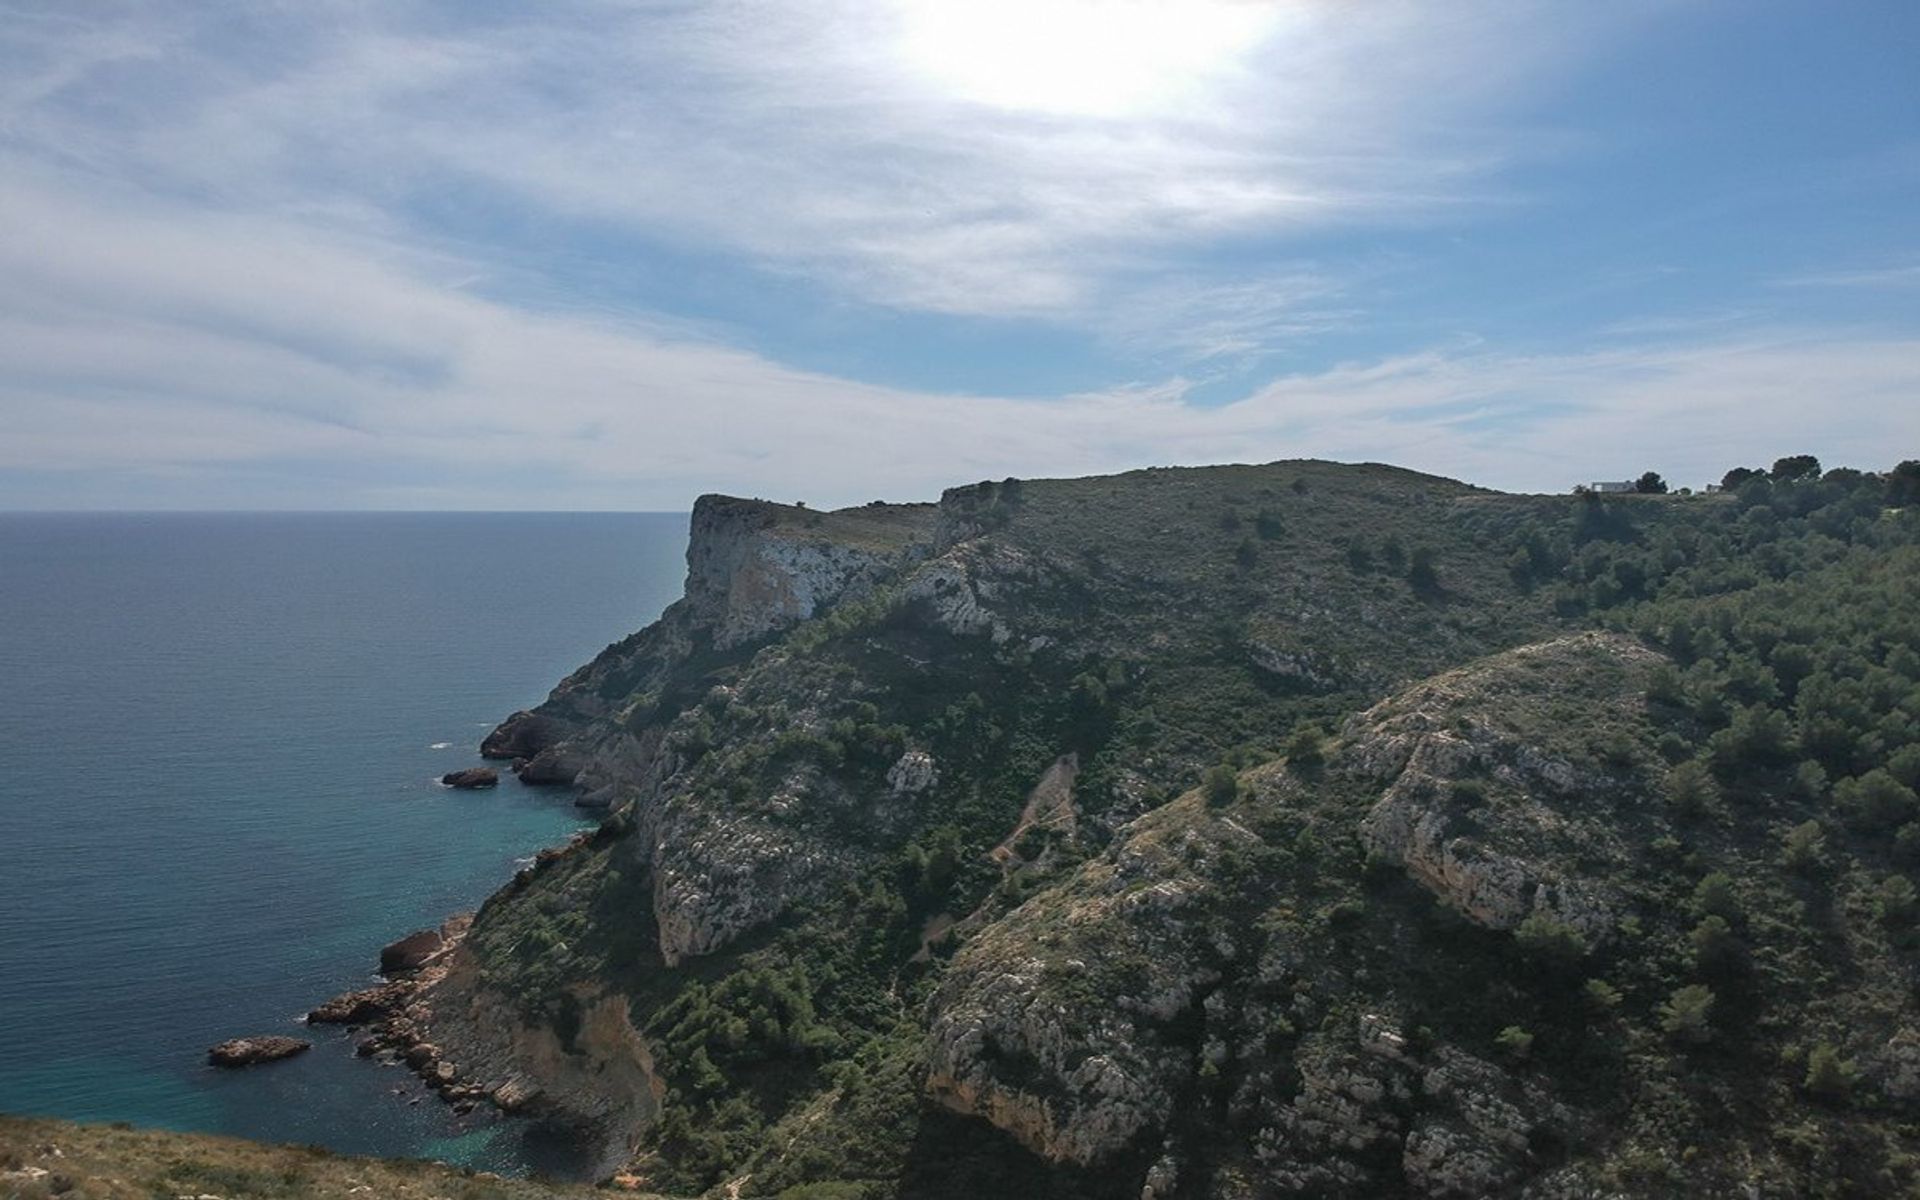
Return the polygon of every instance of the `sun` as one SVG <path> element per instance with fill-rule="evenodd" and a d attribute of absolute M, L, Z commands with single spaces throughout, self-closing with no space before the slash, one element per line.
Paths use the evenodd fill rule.
<path fill-rule="evenodd" d="M 1088 117 L 1134 116 L 1176 104 L 1228 69 L 1272 32 L 1282 5 L 1247 0 L 907 0 L 899 47 L 904 67 L 925 84 L 961 99 L 1008 109 Z"/>

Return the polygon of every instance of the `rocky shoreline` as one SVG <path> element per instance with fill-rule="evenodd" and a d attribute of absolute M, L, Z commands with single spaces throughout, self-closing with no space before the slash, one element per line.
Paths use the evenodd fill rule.
<path fill-rule="evenodd" d="M 308 1025 L 337 1025 L 361 1033 L 355 1044 L 355 1055 L 406 1066 L 460 1115 L 470 1113 L 482 1103 L 491 1103 L 505 1114 L 523 1113 L 540 1097 L 539 1087 L 517 1077 L 487 1081 L 468 1076 L 430 1040 L 432 989 L 445 978 L 453 956 L 472 923 L 472 913 L 454 915 L 437 929 L 417 931 L 382 949 L 380 970 L 387 982 L 341 994 L 312 1009 L 305 1018 Z"/>

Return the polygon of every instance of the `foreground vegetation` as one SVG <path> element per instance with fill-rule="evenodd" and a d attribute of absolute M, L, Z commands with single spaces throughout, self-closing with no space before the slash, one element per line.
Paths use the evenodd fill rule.
<path fill-rule="evenodd" d="M 0 1116 L 0 1198 L 7 1200 L 148 1200 L 214 1196 L 227 1200 L 327 1200 L 366 1196 L 378 1200 L 579 1200 L 604 1193 L 587 1187 L 504 1179 L 436 1164 L 339 1156 L 317 1147 L 269 1146 L 237 1139 Z"/>

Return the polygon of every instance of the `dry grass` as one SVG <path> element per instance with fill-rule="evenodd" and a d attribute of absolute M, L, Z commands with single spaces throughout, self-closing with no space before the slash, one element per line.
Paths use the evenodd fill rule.
<path fill-rule="evenodd" d="M 336 1197 L 345 1200 L 562 1200 L 604 1196 L 608 1193 L 584 1186 L 507 1179 L 428 1162 L 345 1157 L 318 1147 L 274 1146 L 236 1139 L 0 1116 L 0 1200 L 256 1200 L 299 1200 Z"/>

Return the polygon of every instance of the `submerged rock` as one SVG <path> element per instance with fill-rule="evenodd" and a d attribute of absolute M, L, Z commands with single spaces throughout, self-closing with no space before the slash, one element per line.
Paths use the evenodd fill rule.
<path fill-rule="evenodd" d="M 287 1058 L 304 1052 L 311 1048 L 311 1043 L 302 1039 L 277 1035 L 261 1035 L 231 1039 L 212 1047 L 208 1052 L 208 1060 L 211 1065 L 223 1067 L 240 1067 Z"/>

